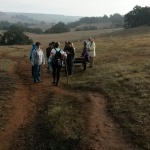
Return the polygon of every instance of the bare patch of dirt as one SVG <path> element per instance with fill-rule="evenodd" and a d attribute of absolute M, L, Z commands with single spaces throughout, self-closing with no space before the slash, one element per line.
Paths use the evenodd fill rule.
<path fill-rule="evenodd" d="M 88 150 L 129 150 L 134 148 L 125 141 L 120 128 L 114 122 L 111 118 L 107 111 L 106 106 L 107 106 L 107 102 L 101 94 L 97 93 L 90 92 L 70 91 L 65 90 L 61 85 L 58 87 L 51 85 L 52 77 L 51 75 L 46 73 L 46 66 L 44 66 L 42 76 L 43 82 L 38 84 L 34 84 L 31 75 L 31 69 L 30 62 L 26 62 L 25 60 L 21 60 L 17 59 L 19 60 L 15 60 L 17 64 L 14 72 L 11 72 L 15 79 L 14 86 L 15 84 L 16 89 L 12 103 L 13 108 L 11 112 L 11 116 L 5 126 L 3 131 L 0 134 L 0 150 L 10 150 L 17 145 L 21 145 L 16 149 L 21 150 L 32 149 L 32 143 L 35 144 L 34 141 L 31 141 L 30 145 L 27 146 L 25 142 L 27 137 L 33 136 L 33 128 L 27 130 L 31 133 L 25 133 L 27 127 L 28 128 L 29 123 L 30 125 L 40 111 L 42 114 L 43 104 L 46 102 L 45 97 L 51 92 L 58 96 L 71 95 L 75 96 L 82 104 L 84 109 L 83 112 L 85 125 L 84 132 L 85 139 L 88 145 Z M 37 110 L 37 106 L 40 106 L 41 104 L 41 108 L 39 107 Z M 4 57 L 8 54 L 3 54 Z M 29 136 L 23 137 L 28 134 Z"/>

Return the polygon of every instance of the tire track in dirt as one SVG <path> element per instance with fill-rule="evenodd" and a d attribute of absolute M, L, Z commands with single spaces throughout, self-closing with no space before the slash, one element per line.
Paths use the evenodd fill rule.
<path fill-rule="evenodd" d="M 16 82 L 20 82 L 22 84 L 17 85 L 17 90 L 14 94 L 14 97 L 12 105 L 14 106 L 11 117 L 6 125 L 4 129 L 0 134 L 0 144 L 2 150 L 9 150 L 12 142 L 15 143 L 15 139 L 19 137 L 18 132 L 21 128 L 24 128 L 29 121 L 33 120 L 37 112 L 35 108 L 37 104 L 43 103 L 44 101 L 45 94 L 52 92 L 58 96 L 70 95 L 76 97 L 78 101 L 82 103 L 84 110 L 83 110 L 85 126 L 84 135 L 89 148 L 85 150 L 129 150 L 133 149 L 132 146 L 125 141 L 121 129 L 114 122 L 109 115 L 107 111 L 107 102 L 101 94 L 97 93 L 90 92 L 85 92 L 66 90 L 61 86 L 57 87 L 52 86 L 50 82 L 51 81 L 50 77 L 46 72 L 46 67 L 43 76 L 43 82 L 39 84 L 33 84 L 33 80 L 30 75 L 30 64 L 23 60 L 18 60 L 17 63 L 16 73 L 15 71 L 14 74 L 16 77 Z"/>
<path fill-rule="evenodd" d="M 29 92 L 29 88 L 25 86 L 19 76 L 15 72 L 14 74 L 16 75 L 15 79 L 16 84 L 18 82 L 22 83 L 22 84 L 16 86 L 16 90 L 13 96 L 12 102 L 11 106 L 12 104 L 13 109 L 11 111 L 11 116 L 3 130 L 0 134 L 0 142 L 1 148 L 2 150 L 6 150 L 10 148 L 9 147 L 13 138 L 15 132 L 25 124 L 29 121 L 28 120 L 29 112 L 33 111 L 34 105 L 35 104 L 31 101 L 34 101 L 35 98 L 33 93 L 31 98 L 31 93 Z M 16 72 L 20 73 L 19 72 L 19 70 L 18 70 L 20 67 L 18 61 L 17 68 L 15 68 Z M 32 109 L 30 108 L 33 107 Z"/>
<path fill-rule="evenodd" d="M 89 150 L 133 150 L 133 146 L 125 141 L 125 137 L 124 137 L 120 127 L 115 123 L 114 122 L 108 113 L 107 109 L 106 105 L 107 107 L 106 99 L 104 99 L 104 97 L 98 93 L 89 92 L 86 97 L 88 101 L 87 102 L 87 106 L 86 104 L 85 108 L 87 112 L 86 119 L 86 125 L 85 129 L 86 133 L 85 135 L 89 144 Z"/>

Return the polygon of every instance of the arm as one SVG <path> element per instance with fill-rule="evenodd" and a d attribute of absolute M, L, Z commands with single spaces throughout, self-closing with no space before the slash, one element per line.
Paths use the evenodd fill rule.
<path fill-rule="evenodd" d="M 45 64 L 45 60 L 44 53 L 42 55 L 42 64 L 44 65 Z M 43 51 L 42 50 L 42 52 L 43 52 Z"/>
<path fill-rule="evenodd" d="M 31 63 L 34 67 L 34 62 L 35 54 L 35 50 L 33 50 L 31 59 Z"/>

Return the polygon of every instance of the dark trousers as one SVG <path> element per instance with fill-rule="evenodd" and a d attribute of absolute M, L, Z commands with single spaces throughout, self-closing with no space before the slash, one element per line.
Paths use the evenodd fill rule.
<path fill-rule="evenodd" d="M 83 68 L 84 72 L 86 69 L 86 65 L 87 61 L 85 60 L 83 60 Z"/>
<path fill-rule="evenodd" d="M 67 61 L 67 69 L 68 75 L 72 75 L 73 73 L 73 61 Z"/>
<path fill-rule="evenodd" d="M 53 82 L 54 82 L 58 83 L 59 81 L 60 76 L 61 66 L 57 65 L 52 65 L 53 71 Z"/>
<path fill-rule="evenodd" d="M 41 65 L 34 65 L 34 81 L 40 81 L 40 75 Z"/>
<path fill-rule="evenodd" d="M 34 77 L 34 67 L 33 65 L 31 71 L 32 69 L 32 77 Z"/>

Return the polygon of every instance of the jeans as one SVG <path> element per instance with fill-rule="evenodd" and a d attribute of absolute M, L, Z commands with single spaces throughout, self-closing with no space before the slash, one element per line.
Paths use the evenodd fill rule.
<path fill-rule="evenodd" d="M 47 65 L 48 63 L 47 72 L 48 72 L 52 71 L 52 62 L 51 58 L 47 58 Z"/>
<path fill-rule="evenodd" d="M 34 65 L 34 82 L 39 81 L 40 81 L 40 75 L 41 65 Z"/>

